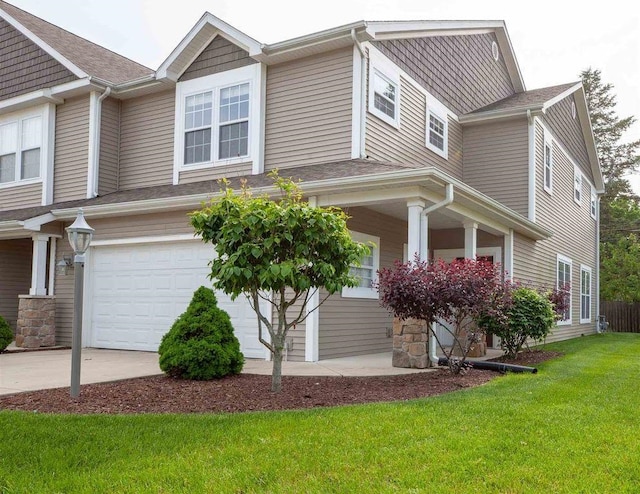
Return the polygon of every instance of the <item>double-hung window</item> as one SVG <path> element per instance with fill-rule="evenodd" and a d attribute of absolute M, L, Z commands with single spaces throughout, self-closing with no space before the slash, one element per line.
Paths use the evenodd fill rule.
<path fill-rule="evenodd" d="M 377 279 L 377 273 L 379 269 L 379 252 L 380 238 L 358 232 L 351 232 L 352 238 L 359 242 L 366 243 L 370 250 L 369 254 L 362 257 L 359 265 L 351 267 L 350 273 L 358 279 L 359 283 L 357 287 L 346 287 L 342 289 L 342 297 L 361 298 L 378 298 L 378 292 L 372 285 Z"/>
<path fill-rule="evenodd" d="M 581 274 L 580 297 L 581 301 L 580 316 L 580 323 L 590 323 L 591 321 L 591 268 L 581 265 Z"/>
<path fill-rule="evenodd" d="M 563 292 L 565 295 L 566 308 L 563 314 L 561 314 L 561 319 L 557 324 L 571 324 L 571 282 L 572 260 L 559 254 L 557 255 L 557 290 Z"/>
<path fill-rule="evenodd" d="M 401 98 L 399 69 L 390 61 L 385 57 L 375 52 L 371 54 L 369 66 L 368 109 L 369 112 L 390 125 L 396 128 L 400 128 L 400 104 Z"/>
<path fill-rule="evenodd" d="M 581 204 L 582 186 L 582 174 L 578 168 L 579 167 L 574 167 L 574 200 L 577 204 Z"/>
<path fill-rule="evenodd" d="M 210 167 L 249 162 L 260 157 L 259 139 L 260 133 L 260 81 L 261 75 L 259 63 L 243 67 L 181 82 L 176 85 L 176 107 L 174 155 L 174 183 L 179 183 L 179 173 Z"/>
<path fill-rule="evenodd" d="M 543 184 L 544 190 L 550 194 L 552 193 L 553 177 L 553 158 L 552 141 L 545 136 L 544 145 L 544 153 L 543 157 L 544 161 L 544 182 Z"/>
<path fill-rule="evenodd" d="M 42 128 L 42 116 L 32 116 L 12 120 L 0 121 L 0 184 L 17 183 L 28 180 L 41 178 L 41 152 L 43 135 Z"/>
<path fill-rule="evenodd" d="M 434 101 L 427 99 L 426 122 L 426 147 L 447 160 L 448 155 L 448 134 L 447 111 L 441 105 Z"/>

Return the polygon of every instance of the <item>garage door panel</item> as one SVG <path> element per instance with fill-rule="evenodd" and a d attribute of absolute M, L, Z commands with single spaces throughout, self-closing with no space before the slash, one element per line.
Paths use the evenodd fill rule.
<path fill-rule="evenodd" d="M 101 246 L 92 248 L 92 303 L 92 346 L 110 348 L 156 351 L 163 336 L 188 305 L 195 290 L 201 285 L 211 286 L 208 276 L 210 269 L 208 264 L 215 252 L 211 246 L 196 241 L 162 244 L 145 244 L 114 246 Z M 233 302 L 223 292 L 216 292 L 220 308 L 228 312 L 245 356 L 262 358 L 265 350 L 257 340 L 257 319 L 243 296 Z"/>

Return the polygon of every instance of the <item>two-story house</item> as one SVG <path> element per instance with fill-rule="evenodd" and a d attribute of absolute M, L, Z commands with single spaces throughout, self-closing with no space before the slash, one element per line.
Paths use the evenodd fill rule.
<path fill-rule="evenodd" d="M 69 268 L 71 253 L 65 231 L 81 206 L 96 235 L 87 254 L 84 301 L 83 342 L 86 346 L 153 351 L 200 284 L 206 284 L 212 247 L 194 238 L 187 215 L 219 191 L 218 178 L 227 176 L 237 185 L 241 176 L 257 191 L 271 191 L 270 169 L 300 180 L 311 204 L 342 206 L 351 217 L 348 224 L 355 238 L 376 244 L 359 269 L 362 285 L 333 296 L 292 333 L 287 358 L 308 361 L 391 350 L 391 319 L 371 285 L 377 270 L 400 259 L 486 256 L 501 264 L 507 276 L 550 286 L 570 286 L 571 306 L 549 339 L 562 339 L 595 332 L 598 309 L 598 195 L 604 190 L 584 95 L 580 82 L 527 91 L 503 21 L 359 22 L 265 46 L 207 12 L 157 70 L 146 68 L 0 0 L 0 313 L 16 330 L 20 345 L 52 344 L 51 337 L 36 328 L 55 321 L 56 343 L 70 345 L 73 308 L 73 277 Z M 258 343 L 255 318 L 247 302 L 219 295 L 221 306 L 229 312 L 245 356 L 265 358 L 265 349 Z"/>

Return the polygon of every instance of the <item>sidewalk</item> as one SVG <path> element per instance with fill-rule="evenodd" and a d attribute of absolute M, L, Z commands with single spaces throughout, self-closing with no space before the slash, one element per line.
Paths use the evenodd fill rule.
<path fill-rule="evenodd" d="M 0 355 L 0 395 L 35 390 L 70 386 L 71 349 L 57 349 L 25 352 L 5 353 Z M 158 364 L 158 354 L 153 352 L 127 351 L 86 348 L 82 350 L 81 373 L 81 384 L 103 382 L 161 374 Z M 391 366 L 391 353 L 382 353 L 371 355 L 323 360 L 319 362 L 283 362 L 283 375 L 320 376 L 373 376 L 406 374 L 427 371 L 425 370 L 395 368 Z M 272 370 L 272 362 L 254 359 L 247 359 L 242 373 L 270 375 Z"/>

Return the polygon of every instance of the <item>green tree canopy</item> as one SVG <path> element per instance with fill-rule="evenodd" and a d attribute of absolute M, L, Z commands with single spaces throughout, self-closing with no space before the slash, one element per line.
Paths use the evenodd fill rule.
<path fill-rule="evenodd" d="M 347 228 L 347 215 L 339 209 L 315 207 L 303 200 L 301 188 L 291 180 L 274 175 L 275 184 L 280 192 L 280 199 L 273 199 L 265 195 L 254 197 L 245 186 L 238 194 L 226 184 L 222 195 L 191 214 L 191 224 L 204 241 L 214 244 L 217 255 L 211 262 L 211 278 L 215 287 L 234 297 L 245 294 L 258 317 L 260 340 L 273 354 L 272 390 L 278 392 L 281 388 L 281 365 L 286 336 L 289 330 L 306 319 L 308 313 L 318 307 L 308 307 L 311 296 L 320 288 L 324 288 L 328 296 L 339 291 L 346 286 L 358 286 L 359 280 L 350 273 L 350 266 L 359 265 L 361 258 L 369 251 L 366 246 L 353 240 Z M 277 314 L 277 322 L 272 321 L 271 313 L 263 314 L 260 310 L 260 299 L 267 300 Z M 270 342 L 263 338 L 262 325 L 269 331 Z"/>

